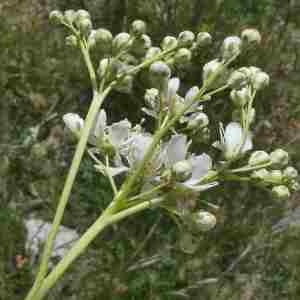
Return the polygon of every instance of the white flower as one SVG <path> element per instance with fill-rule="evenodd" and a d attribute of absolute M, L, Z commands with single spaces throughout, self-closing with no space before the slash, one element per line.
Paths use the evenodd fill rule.
<path fill-rule="evenodd" d="M 201 155 L 192 155 L 188 158 L 188 150 L 189 144 L 185 135 L 178 134 L 172 136 L 169 142 L 165 145 L 164 149 L 163 162 L 167 169 L 172 169 L 173 166 L 179 162 L 186 161 L 191 165 L 191 174 L 189 178 L 182 183 L 182 185 L 188 188 L 192 189 L 196 191 L 201 191 L 216 185 L 216 182 L 204 185 L 200 185 L 201 180 L 207 175 L 209 171 L 212 167 L 212 160 L 208 155 L 204 153 Z"/>
<path fill-rule="evenodd" d="M 221 141 L 217 141 L 212 145 L 214 146 L 222 151 L 223 151 L 225 158 L 229 160 L 234 158 L 241 154 L 245 153 L 246 151 L 251 150 L 253 146 L 251 138 L 251 134 L 248 134 L 245 138 L 244 131 L 240 124 L 236 122 L 231 122 L 226 126 L 225 133 L 221 124 L 220 129 Z"/>
<path fill-rule="evenodd" d="M 72 113 L 68 113 L 63 116 L 63 120 L 68 129 L 72 131 L 73 133 L 78 135 L 84 126 L 84 121 L 78 114 Z"/>

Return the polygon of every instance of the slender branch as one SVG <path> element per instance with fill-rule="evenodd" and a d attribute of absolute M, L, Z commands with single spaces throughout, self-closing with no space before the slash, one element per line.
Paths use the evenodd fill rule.
<path fill-rule="evenodd" d="M 110 168 L 109 165 L 109 159 L 107 155 L 106 158 L 106 166 L 105 171 L 109 180 L 110 183 L 113 190 L 115 196 L 118 192 L 118 190 L 115 182 L 113 176 L 112 176 L 110 171 L 109 168 Z"/>

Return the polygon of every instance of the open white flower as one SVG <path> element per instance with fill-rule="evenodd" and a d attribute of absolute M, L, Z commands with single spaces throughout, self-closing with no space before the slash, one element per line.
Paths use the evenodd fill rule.
<path fill-rule="evenodd" d="M 213 146 L 219 149 L 223 152 L 226 159 L 229 160 L 234 158 L 252 149 L 253 147 L 251 136 L 251 133 L 248 133 L 246 137 L 244 130 L 239 123 L 235 122 L 231 122 L 226 126 L 225 133 L 222 124 L 220 126 L 220 138 L 221 140 L 214 143 Z"/>
<path fill-rule="evenodd" d="M 74 133 L 74 134 L 79 135 L 80 133 L 80 132 L 84 126 L 84 121 L 78 114 L 74 113 L 68 113 L 64 115 L 63 116 L 63 120 L 68 129 Z"/>
<path fill-rule="evenodd" d="M 173 169 L 180 164 L 183 166 L 185 164 L 190 166 L 190 173 L 187 179 L 180 183 L 185 187 L 196 191 L 200 191 L 205 190 L 218 184 L 217 182 L 206 184 L 200 184 L 202 179 L 207 175 L 209 171 L 212 167 L 212 161 L 209 155 L 204 153 L 200 155 L 192 155 L 188 157 L 188 150 L 189 144 L 185 135 L 178 134 L 172 136 L 169 142 L 165 145 L 164 150 L 164 164 L 167 169 Z"/>

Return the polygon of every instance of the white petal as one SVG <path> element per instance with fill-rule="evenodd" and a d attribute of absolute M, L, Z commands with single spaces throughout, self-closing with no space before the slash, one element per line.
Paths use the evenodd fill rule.
<path fill-rule="evenodd" d="M 198 94 L 199 90 L 200 89 L 196 86 L 195 86 L 191 88 L 187 91 L 187 92 L 185 96 L 185 101 L 189 102 L 193 101 L 193 98 Z"/>
<path fill-rule="evenodd" d="M 63 120 L 66 126 L 73 132 L 79 132 L 84 126 L 84 121 L 78 114 L 72 113 L 68 113 L 63 116 Z"/>
<path fill-rule="evenodd" d="M 211 182 L 211 183 L 200 185 L 194 185 L 183 183 L 183 185 L 195 191 L 200 192 L 205 191 L 218 185 L 220 184 L 217 182 Z"/>
<path fill-rule="evenodd" d="M 94 126 L 92 130 L 92 134 L 93 134 L 95 138 L 100 139 L 102 139 L 104 136 L 104 131 L 106 127 L 107 118 L 106 113 L 104 110 L 100 110 L 100 111 L 96 119 Z"/>
<path fill-rule="evenodd" d="M 234 153 L 240 147 L 243 140 L 243 130 L 240 124 L 236 122 L 230 122 L 226 127 L 225 131 L 225 135 L 226 151 L 229 153 Z"/>
<path fill-rule="evenodd" d="M 124 141 L 128 139 L 129 135 L 129 132 L 131 127 L 131 123 L 127 120 L 126 119 L 116 123 L 112 124 L 108 129 L 109 136 L 111 143 L 116 147 L 120 147 L 118 146 L 125 142 Z"/>
<path fill-rule="evenodd" d="M 185 182 L 187 184 L 195 184 L 199 183 L 202 178 L 207 175 L 208 171 L 212 168 L 212 161 L 209 155 L 208 155 L 204 153 L 204 154 L 198 156 L 194 156 L 190 158 L 190 160 L 192 167 L 192 177 Z"/>
<path fill-rule="evenodd" d="M 253 146 L 251 134 L 249 134 L 246 139 L 241 151 L 242 151 L 242 153 L 246 152 L 247 151 L 252 150 Z"/>
<path fill-rule="evenodd" d="M 139 162 L 143 159 L 145 154 L 153 139 L 152 136 L 150 136 L 142 134 L 135 134 L 137 135 L 133 136 L 129 147 L 128 161 L 130 165 L 134 165 L 135 163 Z"/>
<path fill-rule="evenodd" d="M 173 165 L 177 162 L 184 160 L 186 158 L 188 146 L 187 142 L 187 138 L 185 135 L 181 135 L 177 134 L 179 135 L 173 135 L 167 145 L 166 152 L 166 162 L 167 167 L 171 167 Z"/>
<path fill-rule="evenodd" d="M 171 78 L 168 82 L 168 101 L 170 101 L 174 96 L 175 98 L 175 96 L 178 91 L 180 85 L 180 81 L 179 78 Z"/>

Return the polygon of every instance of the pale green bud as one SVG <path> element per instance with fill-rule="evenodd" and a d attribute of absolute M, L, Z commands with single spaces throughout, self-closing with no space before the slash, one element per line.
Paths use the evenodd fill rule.
<path fill-rule="evenodd" d="M 90 34 L 89 35 L 87 42 L 88 44 L 88 48 L 90 49 L 94 49 L 96 45 L 96 41 L 95 36 L 96 30 L 92 30 Z"/>
<path fill-rule="evenodd" d="M 113 40 L 112 44 L 112 48 L 113 54 L 117 54 L 122 50 L 127 47 L 129 47 L 130 35 L 127 33 L 124 32 L 117 34 Z"/>
<path fill-rule="evenodd" d="M 285 178 L 289 180 L 296 179 L 298 176 L 298 172 L 294 167 L 290 166 L 288 166 L 288 167 L 284 169 L 283 174 Z"/>
<path fill-rule="evenodd" d="M 63 16 L 62 12 L 58 10 L 53 10 L 55 11 L 50 12 L 49 17 L 50 21 L 54 24 L 56 25 L 61 24 L 63 20 Z"/>
<path fill-rule="evenodd" d="M 184 161 L 180 161 L 176 163 L 172 166 L 172 172 L 175 177 L 176 180 L 181 182 L 185 181 L 190 178 L 190 177 L 192 173 L 192 167 L 190 162 L 185 160 Z"/>
<path fill-rule="evenodd" d="M 79 9 L 76 13 L 76 18 L 77 20 L 82 19 L 91 19 L 91 17 L 88 11 L 87 11 L 83 9 Z"/>
<path fill-rule="evenodd" d="M 144 97 L 146 105 L 151 108 L 155 110 L 158 110 L 159 106 L 159 90 L 155 88 L 150 88 L 152 89 L 147 89 Z"/>
<path fill-rule="evenodd" d="M 263 72 L 257 72 L 255 76 L 253 78 L 252 85 L 253 83 L 253 88 L 256 90 L 260 90 L 268 86 L 270 81 L 269 75 L 267 73 Z"/>
<path fill-rule="evenodd" d="M 248 81 L 248 77 L 246 73 L 241 69 L 240 69 L 231 73 L 231 74 L 227 82 L 227 83 L 230 87 L 235 89 L 239 89 L 244 86 L 247 82 Z"/>
<path fill-rule="evenodd" d="M 251 177 L 252 179 L 257 180 L 264 181 L 268 178 L 269 174 L 269 171 L 267 169 L 263 168 L 263 169 L 256 170 L 252 172 Z"/>
<path fill-rule="evenodd" d="M 132 44 L 131 48 L 131 52 L 138 56 L 144 56 L 150 47 L 151 47 L 152 43 L 151 39 L 148 35 L 144 34 L 137 38 L 135 39 Z"/>
<path fill-rule="evenodd" d="M 236 36 L 229 36 L 231 37 L 227 37 L 224 41 L 221 50 L 223 59 L 226 60 L 227 60 L 236 55 L 239 53 L 240 53 L 241 49 L 242 43 L 240 38 Z"/>
<path fill-rule="evenodd" d="M 105 52 L 109 52 L 111 49 L 112 45 L 113 37 L 110 31 L 106 29 L 100 28 L 95 31 L 95 39 L 96 43 L 101 51 Z"/>
<path fill-rule="evenodd" d="M 90 19 L 86 18 L 82 18 L 78 20 L 78 27 L 80 31 L 83 35 L 87 37 L 88 36 L 90 35 L 92 28 L 92 23 Z"/>
<path fill-rule="evenodd" d="M 192 216 L 194 223 L 200 231 L 204 231 L 205 232 L 210 230 L 214 228 L 216 224 L 217 221 L 215 216 L 209 212 L 205 211 L 200 211 L 198 212 L 193 214 Z"/>
<path fill-rule="evenodd" d="M 291 190 L 296 192 L 300 190 L 300 186 L 299 182 L 293 179 L 289 184 L 289 186 Z"/>
<path fill-rule="evenodd" d="M 126 75 L 115 87 L 116 90 L 122 93 L 126 93 L 127 94 L 131 93 L 133 86 L 133 76 L 131 75 Z"/>
<path fill-rule="evenodd" d="M 135 20 L 131 25 L 131 31 L 134 36 L 139 37 L 144 34 L 146 33 L 146 23 L 144 21 L 140 20 Z"/>
<path fill-rule="evenodd" d="M 146 53 L 145 58 L 148 59 L 152 58 L 159 54 L 160 52 L 161 54 L 161 49 L 158 47 L 151 47 L 151 49 L 150 47 Z"/>
<path fill-rule="evenodd" d="M 290 192 L 288 188 L 289 187 L 287 187 L 283 185 L 278 185 L 280 186 L 276 186 L 272 188 L 272 193 L 273 197 L 274 197 L 280 200 L 284 200 L 290 197 Z"/>
<path fill-rule="evenodd" d="M 235 106 L 239 107 L 243 107 L 244 106 L 250 101 L 251 97 L 249 88 L 245 87 L 240 90 L 232 90 L 230 94 L 230 97 Z"/>
<path fill-rule="evenodd" d="M 187 125 L 187 129 L 201 129 L 208 126 L 209 122 L 209 118 L 208 117 L 205 113 L 201 112 L 199 113 L 197 113 L 196 117 L 192 118 L 194 119 L 189 120 Z"/>
<path fill-rule="evenodd" d="M 222 65 L 223 64 L 216 59 L 206 63 L 203 67 L 203 80 L 204 82 L 213 74 L 222 66 Z"/>
<path fill-rule="evenodd" d="M 211 35 L 207 32 L 200 32 L 197 34 L 196 45 L 199 47 L 204 47 L 210 45 L 212 43 L 212 39 Z"/>
<path fill-rule="evenodd" d="M 243 42 L 247 43 L 248 44 L 252 44 L 257 45 L 261 43 L 261 36 L 258 30 L 249 28 L 250 29 L 247 29 L 243 30 L 241 35 Z"/>
<path fill-rule="evenodd" d="M 255 166 L 268 163 L 270 161 L 270 157 L 269 154 L 264 151 L 256 151 L 252 153 L 249 159 L 248 164 L 251 166 Z"/>
<path fill-rule="evenodd" d="M 161 48 L 164 50 L 171 49 L 169 48 L 174 48 L 178 46 L 178 42 L 176 38 L 172 36 L 168 36 L 164 37 L 164 38 L 161 43 Z"/>
<path fill-rule="evenodd" d="M 289 156 L 287 152 L 281 149 L 277 149 L 271 153 L 270 156 L 272 164 L 276 167 L 277 167 L 281 168 L 286 166 L 289 162 Z"/>
<path fill-rule="evenodd" d="M 77 47 L 78 43 L 77 39 L 75 35 L 70 35 L 66 37 L 65 40 L 67 46 L 74 47 L 74 48 Z"/>
<path fill-rule="evenodd" d="M 168 78 L 171 76 L 171 71 L 169 67 L 165 62 L 161 61 L 158 61 L 151 64 L 150 69 L 150 74 L 157 77 Z"/>
<path fill-rule="evenodd" d="M 66 22 L 67 23 L 71 25 L 72 25 L 75 20 L 76 16 L 76 12 L 74 10 L 70 9 L 71 10 L 66 10 L 64 13 L 64 18 Z"/>
<path fill-rule="evenodd" d="M 280 184 L 282 182 L 283 176 L 282 172 L 279 170 L 271 170 L 269 173 L 269 175 L 267 179 L 269 181 L 276 184 Z"/>
<path fill-rule="evenodd" d="M 174 63 L 180 65 L 184 65 L 188 64 L 191 60 L 192 56 L 192 54 L 190 50 L 186 48 L 180 48 L 176 53 L 174 57 Z"/>
<path fill-rule="evenodd" d="M 193 32 L 189 31 L 184 31 L 180 33 L 179 32 L 178 40 L 177 38 L 179 47 L 191 47 L 195 38 L 195 34 Z"/>
<path fill-rule="evenodd" d="M 106 73 L 109 65 L 109 59 L 105 58 L 101 60 L 100 59 L 99 65 L 97 71 L 98 74 L 101 79 Z"/>

